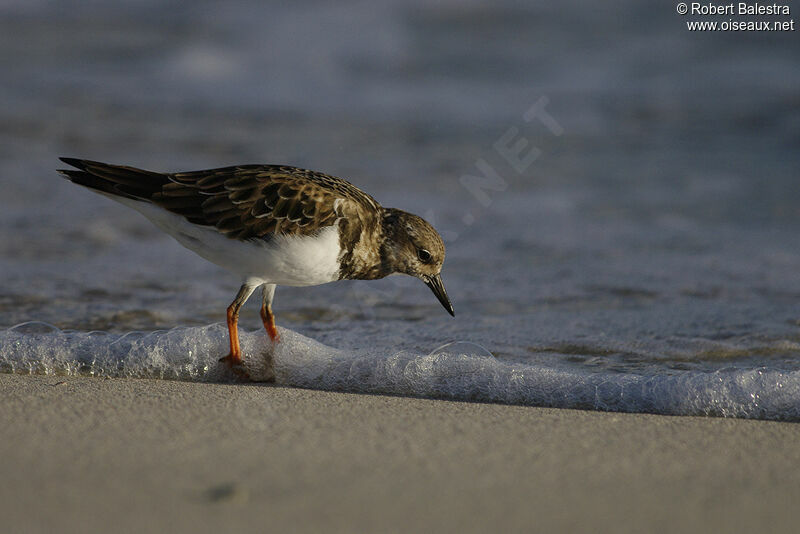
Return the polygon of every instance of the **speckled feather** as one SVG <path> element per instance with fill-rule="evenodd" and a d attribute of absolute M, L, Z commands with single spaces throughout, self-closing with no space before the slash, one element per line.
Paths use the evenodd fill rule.
<path fill-rule="evenodd" d="M 360 227 L 378 217 L 382 208 L 373 198 L 343 179 L 321 173 L 288 166 L 274 165 L 244 165 L 191 172 L 157 173 L 125 166 L 112 165 L 93 161 L 64 158 L 65 162 L 85 172 L 68 170 L 62 172 L 82 184 L 111 193 L 149 201 L 171 212 L 181 215 L 194 224 L 214 227 L 225 236 L 241 240 L 257 238 L 268 239 L 275 234 L 303 236 L 310 235 L 343 219 L 350 223 L 341 225 L 340 230 L 344 230 L 353 223 Z"/>

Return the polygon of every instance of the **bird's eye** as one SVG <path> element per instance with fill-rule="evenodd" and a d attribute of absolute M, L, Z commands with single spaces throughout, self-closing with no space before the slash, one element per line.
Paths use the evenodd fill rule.
<path fill-rule="evenodd" d="M 428 263 L 431 261 L 432 257 L 429 251 L 428 251 L 424 249 L 419 249 L 418 252 L 418 256 L 419 260 L 423 263 Z"/>

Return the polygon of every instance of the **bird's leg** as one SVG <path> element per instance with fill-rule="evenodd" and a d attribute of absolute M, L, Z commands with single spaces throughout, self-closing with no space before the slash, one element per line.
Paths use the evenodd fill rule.
<path fill-rule="evenodd" d="M 275 324 L 274 315 L 272 312 L 271 305 L 276 287 L 275 284 L 264 284 L 262 287 L 262 298 L 261 317 L 265 328 L 271 340 L 276 343 L 281 339 Z"/>
<path fill-rule="evenodd" d="M 253 292 L 257 286 L 245 283 L 240 288 L 234 300 L 227 309 L 227 324 L 229 332 L 230 348 L 230 353 L 226 356 L 220 359 L 221 362 L 225 362 L 232 367 L 241 365 L 242 361 L 238 333 L 238 318 L 239 312 L 242 306 Z"/>

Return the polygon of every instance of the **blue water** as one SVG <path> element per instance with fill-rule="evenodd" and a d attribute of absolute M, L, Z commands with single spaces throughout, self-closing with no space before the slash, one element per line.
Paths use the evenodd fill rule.
<path fill-rule="evenodd" d="M 224 313 L 240 281 L 185 250 L 129 209 L 63 181 L 53 172 L 62 154 L 165 170 L 187 170 L 240 163 L 287 163 L 347 177 L 385 204 L 425 215 L 441 230 L 449 247 L 443 276 L 457 313 L 450 319 L 423 284 L 399 276 L 376 282 L 342 282 L 314 288 L 278 288 L 274 305 L 285 340 L 273 355 L 263 340 L 255 302 L 244 309 L 242 324 L 253 361 L 272 363 L 276 382 L 306 387 L 593 409 L 799 420 L 800 413 L 800 74 L 795 34 L 689 33 L 673 8 L 621 1 L 611 7 L 582 2 L 528 7 L 509 0 L 482 4 L 400 2 L 270 5 L 256 2 L 212 3 L 7 3 L 2 7 L 0 113 L 0 371 L 228 380 L 215 361 L 225 350 Z M 514 164 L 501 151 L 522 138 L 530 160 Z M 470 187 L 488 166 L 494 178 L 487 188 Z"/>

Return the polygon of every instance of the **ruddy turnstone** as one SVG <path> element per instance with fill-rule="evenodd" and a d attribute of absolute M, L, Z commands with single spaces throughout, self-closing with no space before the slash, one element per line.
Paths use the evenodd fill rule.
<path fill-rule="evenodd" d="M 262 288 L 261 318 L 271 341 L 277 342 L 279 337 L 271 307 L 276 285 L 311 286 L 346 279 L 373 280 L 398 272 L 419 278 L 429 287 L 447 311 L 454 316 L 454 310 L 445 290 L 440 274 L 445 257 L 445 247 L 438 232 L 421 217 L 396 209 L 383 207 L 373 198 L 345 180 L 317 172 L 281 165 L 244 165 L 192 172 L 162 173 L 74 158 L 59 158 L 76 169 L 58 171 L 72 181 L 134 208 L 184 246 L 206 259 L 240 276 L 243 282 L 234 300 L 226 310 L 231 352 L 220 360 L 239 367 L 242 361 L 237 326 L 239 309 L 258 287 Z"/>

